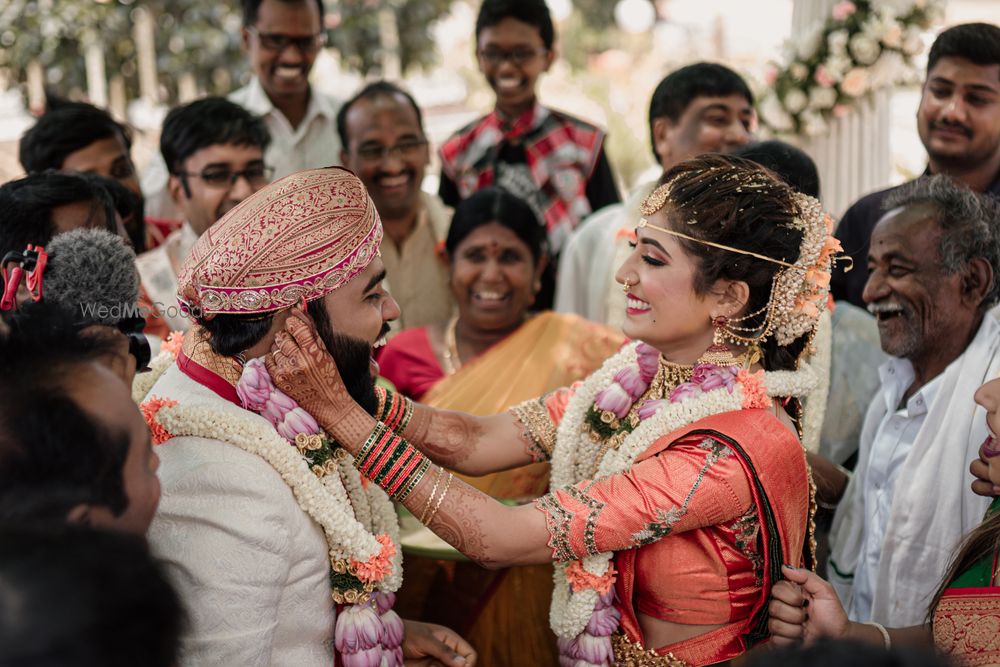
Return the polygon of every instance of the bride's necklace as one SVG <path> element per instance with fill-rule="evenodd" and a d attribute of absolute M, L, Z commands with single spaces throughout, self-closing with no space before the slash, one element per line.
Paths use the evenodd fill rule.
<path fill-rule="evenodd" d="M 618 448 L 641 422 L 640 409 L 646 400 L 667 399 L 674 389 L 692 379 L 694 366 L 678 364 L 666 360 L 661 356 L 656 374 L 643 394 L 634 401 L 626 417 L 618 419 L 615 414 L 607 411 L 600 411 L 599 416 L 602 428 L 595 428 L 596 424 L 591 420 L 584 428 L 593 440 L 601 442 L 601 446 L 594 459 L 591 477 L 595 475 L 600 464 L 607 452 Z"/>

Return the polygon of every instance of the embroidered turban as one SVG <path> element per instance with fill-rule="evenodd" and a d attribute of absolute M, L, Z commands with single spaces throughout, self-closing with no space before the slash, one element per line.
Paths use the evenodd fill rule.
<path fill-rule="evenodd" d="M 270 184 L 236 206 L 201 236 L 179 272 L 178 299 L 194 313 L 202 315 L 265 313 L 324 296 L 350 280 L 366 268 L 377 255 L 382 236 L 381 222 L 370 197 L 359 179 L 347 169 L 332 167 L 298 172 Z"/>

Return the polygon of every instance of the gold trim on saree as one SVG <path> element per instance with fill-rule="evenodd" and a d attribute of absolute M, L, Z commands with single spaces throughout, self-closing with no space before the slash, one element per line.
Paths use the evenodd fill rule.
<path fill-rule="evenodd" d="M 613 664 L 617 667 L 692 667 L 689 662 L 676 658 L 671 652 L 661 656 L 654 649 L 646 649 L 639 643 L 632 643 L 624 634 L 618 633 L 611 636 L 611 640 L 614 653 L 614 660 Z"/>
<path fill-rule="evenodd" d="M 544 402 L 544 396 L 540 398 L 529 399 L 510 408 L 509 412 L 524 426 L 525 430 L 531 441 L 528 447 L 528 452 L 534 461 L 546 461 L 550 459 L 555 445 L 556 437 L 556 427 L 551 418 Z"/>

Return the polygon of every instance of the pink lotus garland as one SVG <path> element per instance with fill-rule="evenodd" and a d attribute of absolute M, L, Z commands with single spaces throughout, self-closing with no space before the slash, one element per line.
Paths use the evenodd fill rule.
<path fill-rule="evenodd" d="M 266 418 L 275 428 L 280 435 L 291 443 L 295 442 L 295 436 L 300 433 L 311 435 L 320 433 L 320 429 L 314 418 L 297 404 L 294 400 L 274 385 L 262 360 L 252 359 L 245 363 L 242 375 L 236 389 L 244 408 L 257 413 Z"/>
<path fill-rule="evenodd" d="M 617 372 L 611 385 L 599 393 L 595 399 L 595 406 L 602 411 L 613 412 L 620 420 L 626 416 L 634 403 L 644 393 L 655 376 L 658 369 L 660 352 L 646 343 L 641 343 L 636 346 L 637 364 L 622 369 Z"/>
<path fill-rule="evenodd" d="M 593 613 L 584 631 L 572 639 L 559 638 L 557 642 L 560 654 L 559 661 L 560 667 L 602 667 L 612 664 L 614 659 L 611 637 L 619 627 L 621 614 L 613 605 L 615 597 L 614 587 L 600 594 Z"/>
<path fill-rule="evenodd" d="M 337 615 L 334 640 L 344 667 L 403 667 L 402 642 L 405 628 L 401 619 L 392 609 L 395 601 L 394 593 L 375 592 L 369 601 L 363 604 L 345 605 Z M 244 407 L 265 417 L 283 438 L 293 445 L 297 434 L 311 435 L 320 433 L 321 429 L 312 416 L 274 385 L 264 364 L 260 359 L 251 359 L 246 363 L 237 388 L 237 393 Z M 363 581 L 376 581 L 386 576 L 392 568 L 389 561 L 397 546 L 385 535 L 376 535 L 382 549 L 365 563 L 352 561 Z"/>
<path fill-rule="evenodd" d="M 336 649 L 340 654 L 344 667 L 403 667 L 404 661 L 402 647 L 404 628 L 402 619 L 392 610 L 395 600 L 394 593 L 376 593 L 371 601 L 365 604 L 347 605 L 338 615 L 336 624 L 334 641 Z"/>

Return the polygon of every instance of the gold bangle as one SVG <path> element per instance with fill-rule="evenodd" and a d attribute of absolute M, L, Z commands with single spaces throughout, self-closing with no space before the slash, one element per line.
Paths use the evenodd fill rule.
<path fill-rule="evenodd" d="M 424 524 L 428 513 L 436 495 L 439 487 L 443 471 L 444 470 L 439 467 L 431 493 L 423 509 L 419 518 L 420 522 Z"/>
<path fill-rule="evenodd" d="M 433 520 L 442 504 L 443 501 L 449 490 L 451 483 L 454 477 L 449 471 L 447 480 L 440 496 L 431 514 L 427 519 L 425 525 L 427 525 Z"/>

